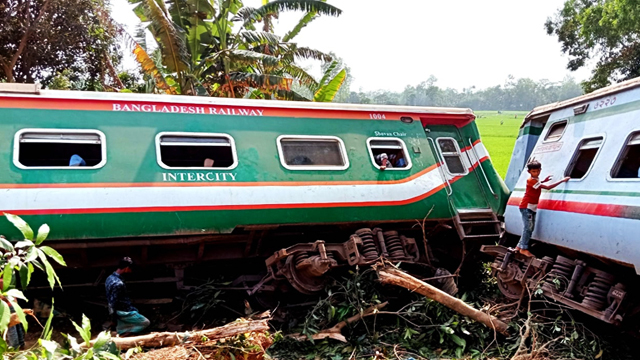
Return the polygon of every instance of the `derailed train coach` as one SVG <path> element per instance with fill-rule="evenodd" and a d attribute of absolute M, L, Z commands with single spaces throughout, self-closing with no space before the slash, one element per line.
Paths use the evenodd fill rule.
<path fill-rule="evenodd" d="M 633 79 L 577 98 L 536 108 L 527 115 L 520 130 L 506 177 L 506 183 L 512 191 L 505 214 L 506 233 L 516 238 L 521 235 L 523 226 L 518 207 L 524 192 L 528 174 L 525 168 L 528 161 L 535 159 L 542 164 L 542 176 L 552 175 L 557 179 L 567 176 L 572 179 L 550 191 L 543 191 L 539 202 L 535 228 L 532 238 L 534 258 L 527 258 L 501 246 L 485 246 L 482 251 L 497 256 L 492 266 L 502 292 L 507 296 L 517 300 L 528 286 L 533 292 L 540 288 L 546 296 L 571 308 L 577 309 L 610 323 L 619 324 L 626 318 L 636 316 L 640 310 L 638 279 L 640 272 L 640 172 L 640 79 Z"/>
<path fill-rule="evenodd" d="M 479 135 L 471 109 L 377 106 L 66 91 L 42 91 L 35 85 L 0 84 L 0 211 L 19 215 L 35 226 L 46 222 L 52 229 L 48 242 L 65 256 L 70 267 L 87 269 L 79 273 L 87 285 L 101 282 L 99 269 L 110 267 L 119 256 L 128 255 L 141 267 L 164 266 L 173 271 L 167 281 L 183 282 L 185 266 L 218 260 L 225 267 L 239 264 L 260 265 L 265 272 L 244 278 L 242 284 L 255 283 L 254 292 L 274 288 L 273 283 L 288 283 L 303 294 L 323 289 L 322 275 L 336 267 L 371 263 L 382 255 L 393 260 L 422 263 L 428 255 L 419 222 L 432 241 L 459 246 L 461 240 L 495 242 L 501 234 L 500 222 L 509 192 L 494 168 Z M 0 222 L 0 233 L 15 239 L 20 235 L 6 222 Z"/>

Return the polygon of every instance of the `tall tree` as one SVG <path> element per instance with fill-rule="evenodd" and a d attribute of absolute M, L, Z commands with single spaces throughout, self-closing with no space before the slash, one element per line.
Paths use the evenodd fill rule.
<path fill-rule="evenodd" d="M 637 0 L 567 0 L 562 8 L 554 17 L 547 20 L 546 27 L 548 34 L 557 36 L 558 40 L 562 45 L 562 51 L 569 56 L 568 69 L 573 71 L 585 66 L 592 59 L 597 59 L 591 78 L 583 83 L 583 88 L 587 93 L 613 83 L 640 76 L 640 20 L 640 5 Z"/>
<path fill-rule="evenodd" d="M 112 63 L 119 60 L 114 56 L 116 29 L 110 19 L 107 0 L 5 0 L 0 3 L 0 81 L 15 82 L 45 82 L 59 72 L 70 69 L 83 74 L 88 81 L 99 83 L 106 77 L 117 78 Z"/>

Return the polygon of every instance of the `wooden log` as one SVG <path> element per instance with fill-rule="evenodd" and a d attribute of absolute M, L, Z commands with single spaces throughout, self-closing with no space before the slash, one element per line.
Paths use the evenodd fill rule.
<path fill-rule="evenodd" d="M 145 348 L 154 348 L 174 346 L 189 341 L 200 340 L 205 337 L 210 340 L 218 340 L 235 336 L 240 334 L 254 332 L 265 332 L 269 330 L 268 319 L 260 320 L 241 320 L 219 327 L 191 332 L 163 332 L 131 337 L 119 338 L 112 338 L 112 340 L 120 350 L 125 350 L 139 346 Z M 94 340 L 91 344 L 93 347 Z"/>
<path fill-rule="evenodd" d="M 495 317 L 475 309 L 461 300 L 450 295 L 433 286 L 418 279 L 392 266 L 387 266 L 377 269 L 380 281 L 385 284 L 396 285 L 418 293 L 440 303 L 457 312 L 483 324 L 505 335 L 508 335 L 508 325 Z"/>

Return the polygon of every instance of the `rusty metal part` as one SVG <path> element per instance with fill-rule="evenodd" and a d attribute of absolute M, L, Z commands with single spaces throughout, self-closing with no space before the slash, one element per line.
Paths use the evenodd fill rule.
<path fill-rule="evenodd" d="M 324 275 L 332 269 L 341 266 L 370 265 L 378 260 L 380 254 L 387 253 L 387 243 L 391 250 L 388 260 L 410 262 L 419 260 L 419 253 L 415 239 L 402 236 L 394 231 L 384 233 L 379 229 L 364 228 L 357 230 L 345 243 L 326 243 L 321 240 L 311 243 L 301 243 L 277 251 L 266 260 L 268 275 L 250 290 L 248 294 L 254 294 L 263 289 L 268 283 L 286 280 L 290 285 L 301 293 L 312 294 L 322 290 L 324 286 Z"/>
<path fill-rule="evenodd" d="M 481 251 L 496 257 L 491 266 L 497 279 L 500 290 L 508 297 L 515 298 L 515 294 L 520 291 L 518 286 L 527 287 L 532 291 L 538 288 L 540 280 L 544 279 L 542 290 L 544 295 L 571 308 L 581 311 L 608 323 L 615 324 L 620 324 L 625 314 L 625 300 L 627 296 L 624 284 L 617 283 L 614 276 L 604 271 L 591 267 L 585 261 L 558 256 L 555 260 L 545 257 L 541 259 L 533 258 L 524 259 L 521 255 L 513 253 L 510 258 L 504 256 L 510 252 L 507 248 L 500 246 L 482 246 Z"/>
<path fill-rule="evenodd" d="M 506 297 L 510 299 L 519 299 L 522 297 L 525 287 L 521 281 L 515 280 L 521 272 L 520 268 L 516 262 L 509 262 L 504 267 L 505 269 L 496 273 L 497 283 L 498 287 L 502 293 Z"/>
<path fill-rule="evenodd" d="M 368 228 L 364 228 L 356 231 L 355 234 L 362 239 L 362 247 L 361 252 L 365 258 L 365 259 L 370 260 L 374 260 L 378 258 L 379 254 L 376 246 L 374 240 L 374 235 L 372 230 Z"/>
<path fill-rule="evenodd" d="M 569 298 L 574 298 L 574 292 L 583 273 L 585 269 L 586 264 L 582 261 L 575 261 L 575 267 L 568 285 L 564 295 Z"/>
<path fill-rule="evenodd" d="M 575 263 L 571 260 L 562 256 L 557 256 L 557 257 L 549 274 L 546 279 L 545 284 L 543 284 L 543 289 L 547 290 L 554 293 L 563 293 L 569 283 L 569 279 L 574 271 Z"/>
<path fill-rule="evenodd" d="M 390 257 L 393 258 L 399 258 L 407 256 L 404 251 L 404 248 L 400 239 L 399 235 L 397 231 L 388 231 L 383 233 L 387 249 Z"/>

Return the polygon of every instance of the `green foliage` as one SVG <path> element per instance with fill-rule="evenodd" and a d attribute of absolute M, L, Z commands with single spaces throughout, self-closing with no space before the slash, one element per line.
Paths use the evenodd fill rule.
<path fill-rule="evenodd" d="M 627 351 L 628 341 L 608 335 L 606 330 L 598 334 L 588 330 L 586 326 L 568 316 L 559 308 L 554 314 L 552 305 L 546 304 L 515 316 L 511 323 L 511 337 L 502 337 L 483 325 L 479 324 L 436 302 L 411 292 L 382 286 L 376 281 L 375 273 L 370 270 L 360 272 L 356 270 L 330 284 L 321 300 L 302 314 L 288 314 L 293 318 L 287 330 L 310 336 L 385 300 L 389 300 L 389 305 L 373 316 L 369 316 L 343 329 L 343 333 L 349 342 L 345 344 L 331 340 L 308 341 L 303 342 L 285 338 L 278 340 L 268 351 L 275 358 L 320 359 L 391 359 L 402 358 L 507 359 L 511 358 L 528 359 L 631 359 L 634 353 Z M 479 263 L 477 267 L 465 270 L 467 281 L 472 287 L 462 288 L 460 298 L 471 306 L 486 311 L 492 305 L 506 302 L 501 296 L 487 266 Z M 523 335 L 527 324 L 531 330 L 528 336 Z M 528 356 L 537 352 L 537 357 Z"/>
<path fill-rule="evenodd" d="M 321 0 L 287 0 L 265 1 L 260 8 L 245 7 L 241 0 L 222 1 L 206 0 L 172 0 L 167 2 L 168 8 L 164 9 L 159 4 L 164 2 L 157 0 L 128 0 L 139 5 L 133 10 L 143 22 L 148 22 L 148 26 L 159 45 L 163 60 L 160 68 L 151 65 L 149 58 L 140 51 L 136 55 L 145 73 L 157 79 L 156 84 L 163 85 L 158 73 L 165 74 L 166 82 L 174 93 L 228 97 L 245 97 L 269 99 L 305 99 L 292 89 L 292 83 L 296 81 L 302 84 L 316 83 L 312 77 L 294 63 L 299 59 L 318 59 L 329 60 L 329 56 L 317 50 L 302 48 L 288 42 L 296 34 L 290 33 L 285 41 L 274 34 L 270 19 L 285 11 L 304 11 L 314 18 L 320 15 L 339 16 L 341 11 Z M 257 31 L 256 24 L 263 22 L 263 31 Z"/>
<path fill-rule="evenodd" d="M 17 300 L 28 301 L 21 291 L 15 288 L 15 279 L 19 277 L 24 290 L 28 286 L 35 266 L 46 272 L 52 290 L 56 282 L 60 285 L 60 281 L 48 259 L 52 259 L 62 266 L 66 266 L 64 259 L 57 251 L 47 246 L 40 246 L 46 239 L 50 231 L 46 224 L 41 226 L 36 235 L 26 222 L 17 216 L 5 213 L 5 217 L 20 231 L 24 239 L 13 243 L 0 236 L 0 247 L 2 253 L 0 259 L 0 275 L 3 280 L 3 285 L 0 297 L 0 331 L 5 331 L 8 327 L 11 316 L 10 305 L 27 332 L 28 324 L 24 313 Z M 0 338 L 0 355 L 5 359 L 37 360 L 42 359 L 109 360 L 120 360 L 119 352 L 111 345 L 111 338 L 109 332 L 101 332 L 91 346 L 91 322 L 84 314 L 81 326 L 71 321 L 85 344 L 83 348 L 72 335 L 65 335 L 66 343 L 62 345 L 52 340 L 52 321 L 54 316 L 53 305 L 50 314 L 44 327 L 38 343 L 28 350 L 19 351 L 15 349 L 11 352 L 5 341 Z"/>
<path fill-rule="evenodd" d="M 0 236 L 0 246 L 2 250 L 2 256 L 0 260 L 0 275 L 3 284 L 0 296 L 4 301 L 0 301 L 0 332 L 8 328 L 10 312 L 9 307 L 10 304 L 13 308 L 20 321 L 26 330 L 28 326 L 25 315 L 17 300 L 28 301 L 21 291 L 15 288 L 18 279 L 20 279 L 20 285 L 24 290 L 28 286 L 35 266 L 45 271 L 52 289 L 56 282 L 60 284 L 58 277 L 48 261 L 48 256 L 64 266 L 64 260 L 54 249 L 44 246 L 37 247 L 47 238 L 50 230 L 47 225 L 41 225 L 36 236 L 28 224 L 19 217 L 12 214 L 4 213 L 5 217 L 22 233 L 24 239 L 13 243 Z"/>
<path fill-rule="evenodd" d="M 83 90 L 103 90 L 108 77 L 110 62 L 118 63 L 121 58 L 117 55 L 116 28 L 110 16 L 108 2 L 103 0 L 34 0 L 32 1 L 4 1 L 0 7 L 0 74 L 0 81 L 30 83 L 39 82 L 60 89 L 68 88 L 82 78 Z"/>
<path fill-rule="evenodd" d="M 547 20 L 545 25 L 548 34 L 556 36 L 562 45 L 562 52 L 568 55 L 569 59 L 567 66 L 570 70 L 576 70 L 587 65 L 588 61 L 594 58 L 598 60 L 590 78 L 582 84 L 587 93 L 614 83 L 640 76 L 640 64 L 637 60 L 640 56 L 640 42 L 637 38 L 640 34 L 640 23 L 638 19 L 640 12 L 637 1 L 629 0 L 567 0 L 554 17 Z"/>
<path fill-rule="evenodd" d="M 516 79 L 510 75 L 503 85 L 499 85 L 480 90 L 474 87 L 466 88 L 461 91 L 450 88 L 442 88 L 436 85 L 437 79 L 432 75 L 431 77 L 415 86 L 408 85 L 402 92 L 395 92 L 383 90 L 364 92 L 352 92 L 343 102 L 395 105 L 455 107 L 469 108 L 476 110 L 496 110 L 529 111 L 537 106 L 569 99 L 583 94 L 582 90 L 573 78 L 569 77 L 560 82 L 554 83 L 547 80 L 534 81 L 527 78 Z"/>

